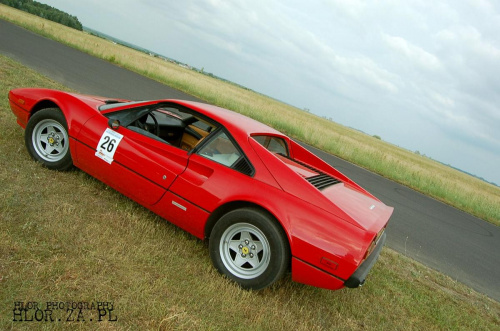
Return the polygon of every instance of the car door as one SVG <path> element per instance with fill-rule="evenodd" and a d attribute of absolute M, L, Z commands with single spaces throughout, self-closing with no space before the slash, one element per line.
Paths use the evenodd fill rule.
<path fill-rule="evenodd" d="M 159 201 L 178 175 L 187 167 L 188 152 L 142 134 L 121 126 L 114 130 L 109 127 L 107 118 L 99 114 L 91 119 L 85 124 L 77 138 L 76 159 L 75 164 L 83 170 L 140 203 L 147 206 L 152 205 Z"/>
<path fill-rule="evenodd" d="M 241 190 L 242 187 L 248 186 L 254 170 L 244 154 L 235 142 L 225 130 L 220 130 L 212 135 L 196 152 L 190 155 L 189 164 L 187 168 L 178 178 L 170 188 L 172 192 L 206 211 L 212 211 L 219 205 L 221 201 Z"/>

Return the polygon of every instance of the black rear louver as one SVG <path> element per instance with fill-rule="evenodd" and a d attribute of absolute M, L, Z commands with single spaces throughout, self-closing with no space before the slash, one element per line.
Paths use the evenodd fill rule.
<path fill-rule="evenodd" d="M 319 175 L 313 176 L 305 179 L 313 185 L 320 190 L 321 190 L 329 186 L 342 182 L 326 174 L 321 174 Z"/>
<path fill-rule="evenodd" d="M 326 174 L 319 170 L 307 164 L 297 160 L 293 159 L 282 154 L 279 154 L 315 172 L 319 173 L 319 175 L 314 176 L 306 178 L 305 179 L 319 190 L 321 190 L 332 185 L 333 185 L 337 184 L 342 182 L 341 181 L 327 174 Z"/>

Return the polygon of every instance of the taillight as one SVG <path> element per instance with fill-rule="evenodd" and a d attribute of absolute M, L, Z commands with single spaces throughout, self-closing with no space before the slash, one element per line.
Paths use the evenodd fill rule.
<path fill-rule="evenodd" d="M 381 237 L 385 230 L 385 226 L 384 228 L 382 228 L 373 240 L 370 245 L 364 256 L 363 260 L 364 260 L 372 253 L 379 241 Z"/>

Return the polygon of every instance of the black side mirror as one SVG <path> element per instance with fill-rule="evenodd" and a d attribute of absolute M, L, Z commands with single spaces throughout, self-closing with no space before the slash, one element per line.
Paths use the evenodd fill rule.
<path fill-rule="evenodd" d="M 110 118 L 108 121 L 108 126 L 114 130 L 117 130 L 120 126 L 120 121 L 118 119 L 114 119 Z"/>

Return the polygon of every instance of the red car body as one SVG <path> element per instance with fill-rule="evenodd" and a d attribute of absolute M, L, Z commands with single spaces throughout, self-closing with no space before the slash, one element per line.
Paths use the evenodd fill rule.
<path fill-rule="evenodd" d="M 161 100 L 129 103 L 126 99 L 109 101 L 105 98 L 81 95 L 46 89 L 16 89 L 9 92 L 10 105 L 20 127 L 26 128 L 31 117 L 41 109 L 56 108 L 61 110 L 67 122 L 71 158 L 74 165 L 93 176 L 200 239 L 208 238 L 217 221 L 229 211 L 244 207 L 258 208 L 272 216 L 282 228 L 289 248 L 292 279 L 297 282 L 334 290 L 345 286 L 356 287 L 363 284 L 368 272 L 378 257 L 385 238 L 384 230 L 393 211 L 350 179 L 283 134 L 261 123 L 231 111 L 207 104 L 176 100 Z M 158 105 L 168 105 L 154 111 L 167 123 L 181 117 L 170 112 L 169 107 L 187 109 L 206 123 L 213 123 L 217 130 L 210 132 L 194 145 L 183 148 L 161 141 L 142 131 L 137 132 L 117 123 L 113 131 L 122 136 L 110 163 L 97 156 L 100 142 L 115 116 L 125 116 L 130 109 L 141 109 Z M 236 147 L 245 164 L 242 171 L 217 162 L 214 155 L 199 153 L 198 145 L 206 143 L 215 132 L 222 129 Z M 279 143 L 277 149 L 283 149 L 284 153 L 277 153 L 262 144 L 263 140 L 274 141 L 273 136 Z M 158 131 L 166 125 L 155 123 Z M 207 124 L 200 123 L 204 131 Z M 324 183 L 314 183 L 315 178 Z"/>

